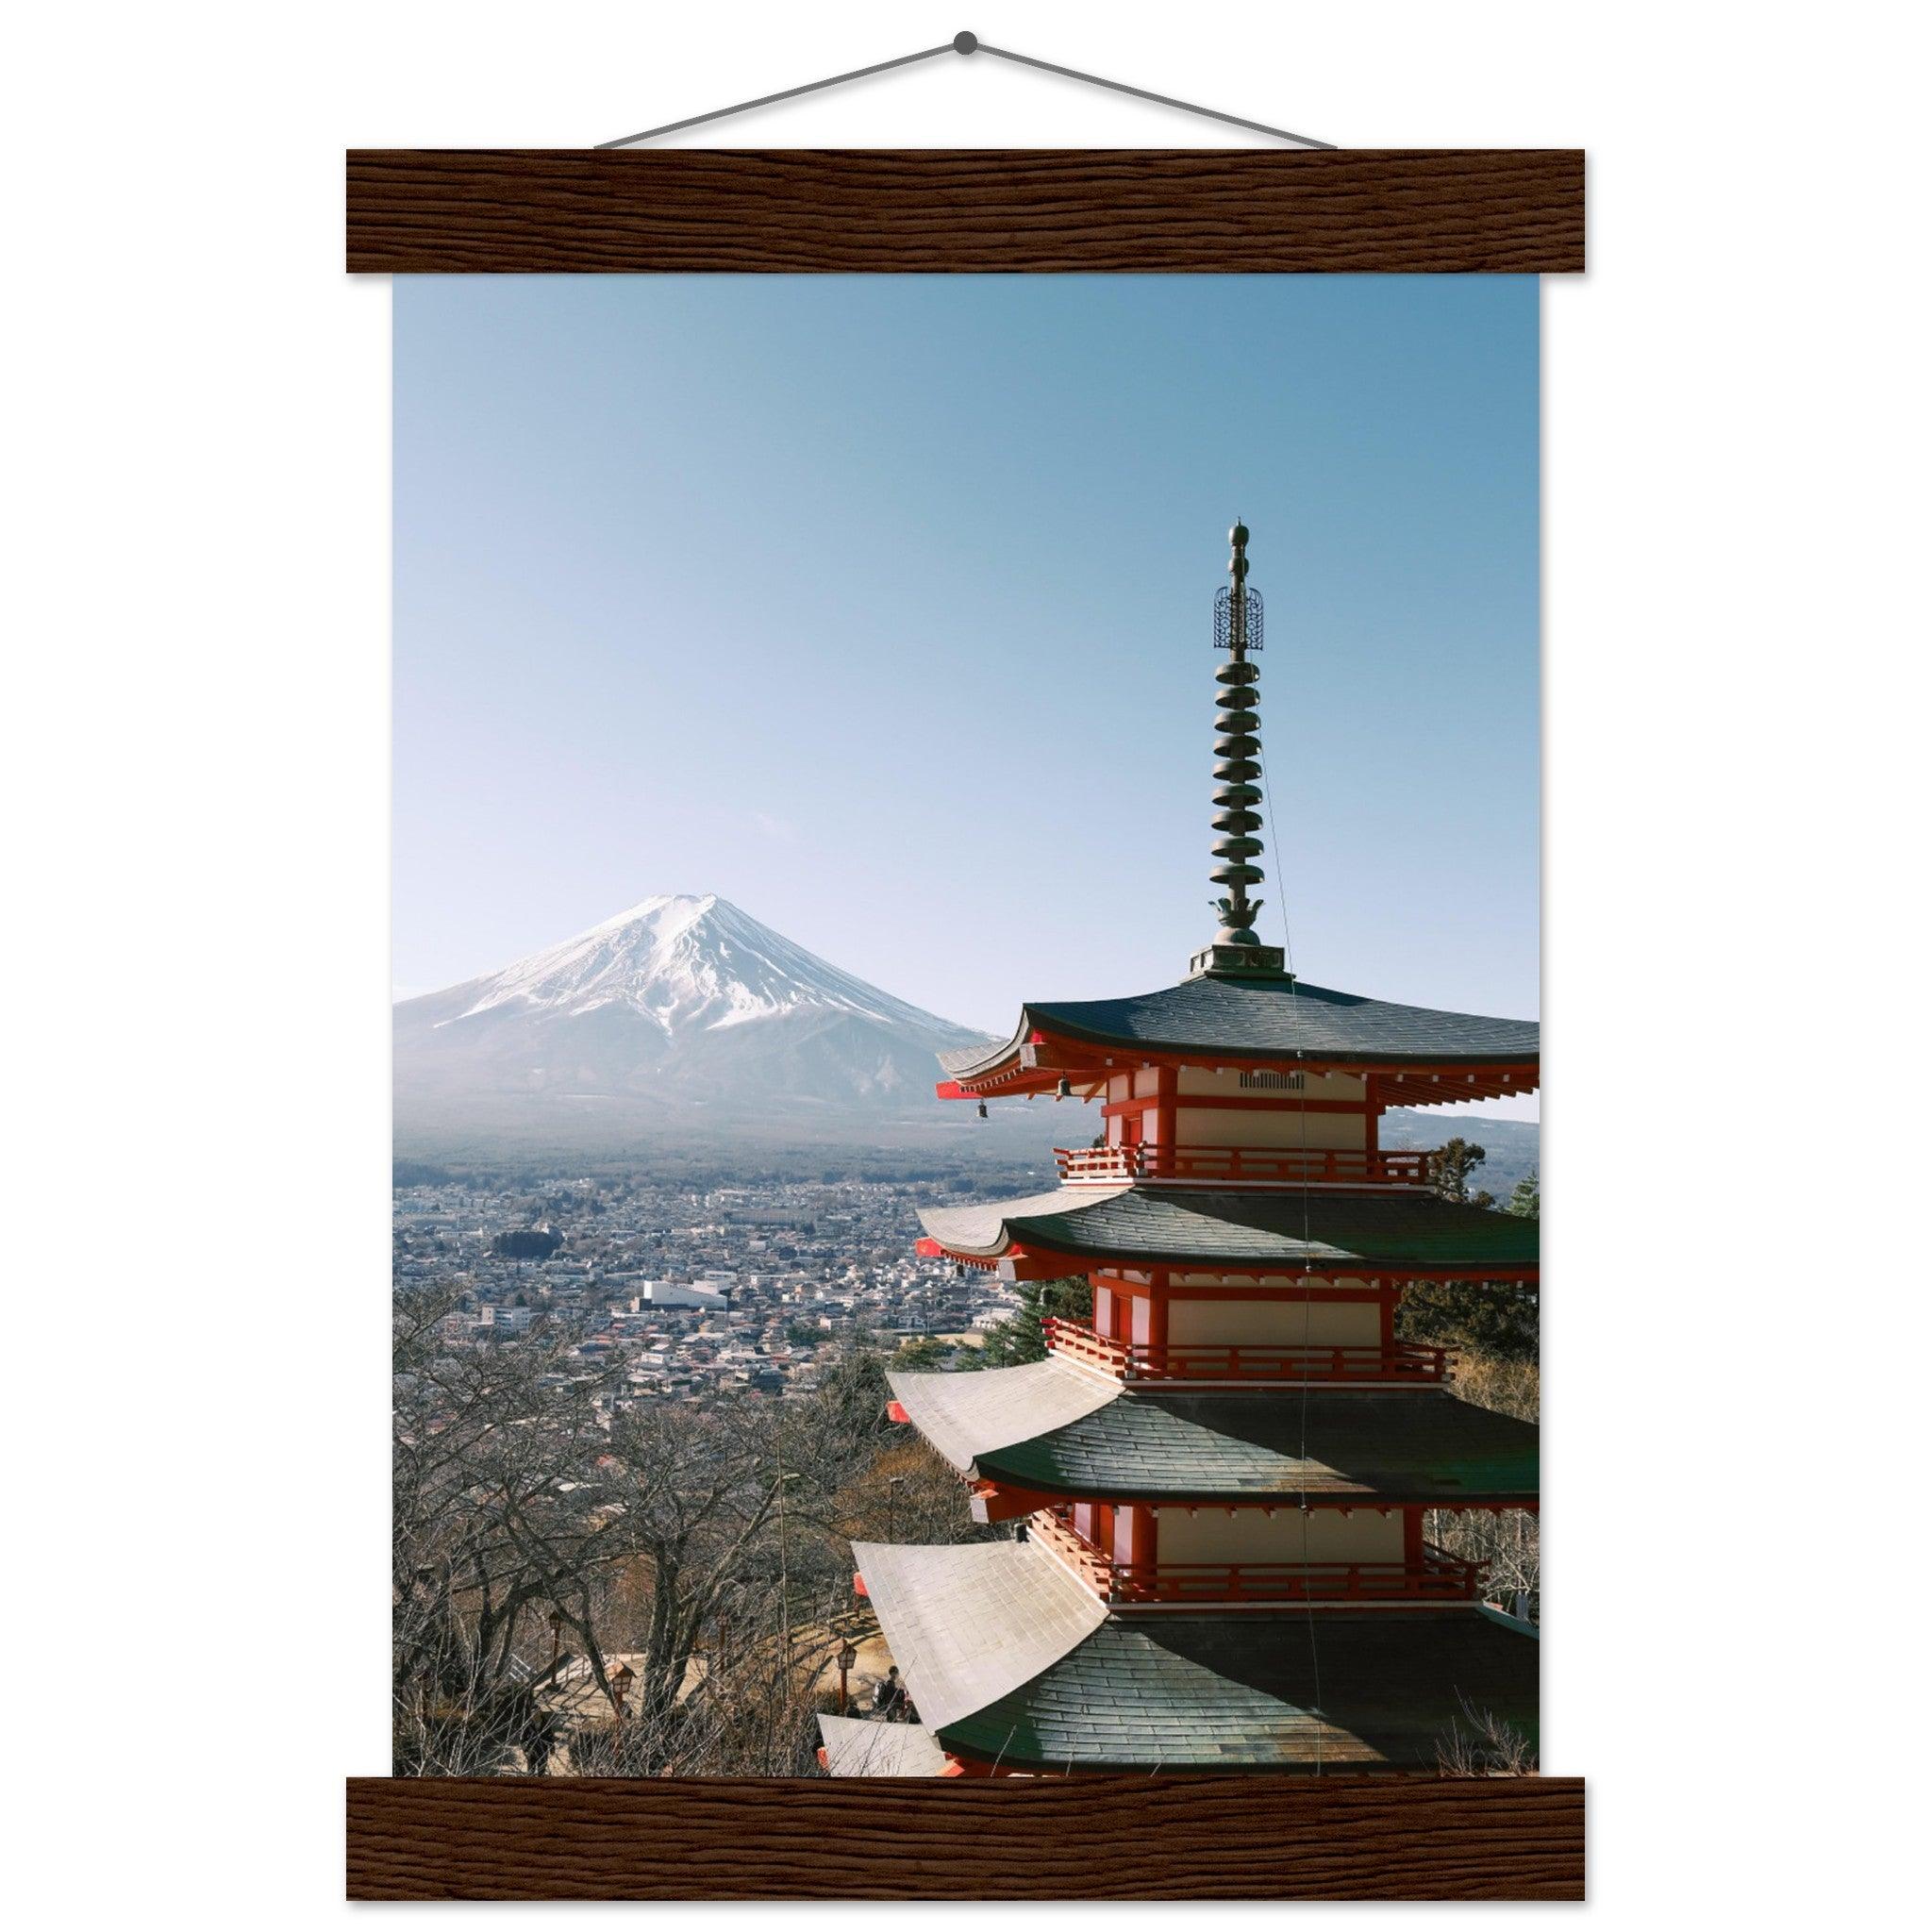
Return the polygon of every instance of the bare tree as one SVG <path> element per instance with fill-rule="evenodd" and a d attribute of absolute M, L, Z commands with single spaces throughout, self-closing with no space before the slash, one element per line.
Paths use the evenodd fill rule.
<path fill-rule="evenodd" d="M 1425 1535 L 1451 1555 L 1485 1566 L 1487 1595 L 1509 1608 L 1520 1604 L 1533 1622 L 1540 1616 L 1540 1531 L 1538 1515 L 1529 1511 L 1438 1510 L 1425 1517 Z M 1537 1363 L 1464 1354 L 1457 1356 L 1452 1387 L 1458 1397 L 1532 1423 L 1540 1418 L 1540 1377 Z"/>
<path fill-rule="evenodd" d="M 1525 1734 L 1492 1712 L 1473 1707 L 1464 1699 L 1461 1718 L 1452 1720 L 1446 1732 L 1438 1740 L 1438 1770 L 1444 1776 L 1472 1777 L 1533 1774 L 1540 1769 L 1536 1748 Z"/>
<path fill-rule="evenodd" d="M 855 1348 L 809 1399 L 628 1400 L 615 1373 L 587 1367 L 569 1338 L 541 1313 L 520 1338 L 480 1347 L 455 1316 L 454 1296 L 398 1294 L 395 1327 L 393 1655 L 396 1771 L 434 1774 L 531 1771 L 789 1774 L 809 1769 L 831 1660 L 846 1639 L 871 1636 L 876 1625 L 851 1595 L 850 1537 L 888 1535 L 941 1541 L 971 1533 L 955 1474 L 886 1421 L 883 1372 L 875 1351 Z"/>
<path fill-rule="evenodd" d="M 1453 1557 L 1484 1566 L 1486 1598 L 1511 1611 L 1520 1608 L 1531 1622 L 1540 1618 L 1540 1545 L 1538 1517 L 1526 1510 L 1430 1511 L 1424 1520 L 1427 1539 Z"/>
<path fill-rule="evenodd" d="M 446 1296 L 399 1297 L 396 1308 L 392 1476 L 392 1688 L 398 1769 L 446 1774 L 529 1767 L 555 1747 L 554 1729 L 541 1717 L 542 1682 L 559 1661 L 545 1613 L 583 1601 L 587 1581 L 603 1564 L 613 1521 L 582 1479 L 602 1441 L 594 1405 L 595 1386 L 540 1325 L 512 1344 L 455 1349 L 443 1338 L 452 1300 Z"/>
<path fill-rule="evenodd" d="M 750 1402 L 740 1401 L 706 1410 L 681 1405 L 641 1404 L 619 1418 L 598 1460 L 600 1506 L 611 1513 L 618 1561 L 600 1600 L 635 1623 L 636 1719 L 640 1736 L 664 1740 L 683 1699 L 694 1656 L 708 1633 L 736 1622 L 741 1630 L 763 1621 L 774 1579 L 783 1594 L 784 1541 L 774 1531 L 789 1477 L 772 1450 L 771 1433 Z M 597 1618 L 587 1582 L 573 1626 L 583 1637 L 598 1688 L 608 1690 L 594 1638 Z"/>

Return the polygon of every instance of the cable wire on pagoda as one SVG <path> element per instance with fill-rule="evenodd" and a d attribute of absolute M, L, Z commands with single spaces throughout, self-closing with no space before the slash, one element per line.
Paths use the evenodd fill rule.
<path fill-rule="evenodd" d="M 1291 984 L 1291 1003 L 1292 1008 L 1297 991 L 1291 935 L 1287 910 L 1285 878 L 1279 855 L 1274 817 L 1271 809 L 1264 813 L 1271 861 L 1274 867 L 1280 899 L 1280 913 L 1284 933 L 1284 959 Z M 1272 800 L 1274 793 L 1266 764 L 1265 752 L 1257 739 L 1257 758 L 1260 768 L 1264 800 Z"/>
<path fill-rule="evenodd" d="M 1275 817 L 1269 804 L 1275 797 L 1257 727 L 1251 733 L 1252 756 L 1259 771 L 1261 790 L 1251 815 L 1257 827 L 1265 826 L 1269 855 L 1274 870 L 1291 1015 L 1298 1021 L 1298 986 L 1287 905 L 1286 875 L 1280 860 Z M 1311 1259 L 1311 1170 L 1308 1156 L 1308 1112 L 1305 1068 L 1298 1109 L 1300 1127 L 1304 1325 L 1301 1341 L 1308 1346 L 1312 1321 Z M 1311 1600 L 1305 1598 L 1313 1690 L 1315 1775 L 1324 1772 L 1321 1660 L 1316 1609 Z M 1305 1564 L 1308 1561 L 1309 1519 L 1307 1435 L 1310 1380 L 1306 1374 L 1301 1380 L 1298 1456 L 1299 1499 Z M 1230 567 L 1236 598 L 1253 598 L 1253 613 L 1258 625 L 1259 592 L 1246 591 L 1245 545 L 1249 533 L 1238 520 L 1230 535 L 1236 553 Z M 1247 710 L 1253 716 L 1257 691 Z M 1248 934 L 1249 943 L 1258 943 L 1257 935 Z"/>

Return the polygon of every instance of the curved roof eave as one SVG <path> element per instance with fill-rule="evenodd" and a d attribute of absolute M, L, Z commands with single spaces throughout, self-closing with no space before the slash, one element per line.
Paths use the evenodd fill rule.
<path fill-rule="evenodd" d="M 927 1545 L 872 1544 L 854 1542 L 853 1556 L 884 1635 L 926 1729 L 934 1733 L 1019 1688 L 1063 1657 L 1108 1620 L 1106 1607 L 1034 1542 L 999 1542 Z"/>
<path fill-rule="evenodd" d="M 1108 1620 L 1045 1670 L 992 1704 L 953 1719 L 940 1733 L 944 1747 L 977 1762 L 1066 1770 L 1324 1771 L 1439 1767 L 1442 1737 L 1473 1705 L 1536 1737 L 1539 1676 L 1536 1641 L 1478 1615 L 1454 1609 L 1440 1614 L 1322 1614 L 1320 1649 L 1288 1637 L 1305 1635 L 1304 1624 L 1265 1611 Z"/>
<path fill-rule="evenodd" d="M 929 1236 L 946 1249 L 970 1257 L 988 1258 L 1000 1257 L 1024 1237 L 1013 1225 L 1030 1215 L 1070 1213 L 1130 1190 L 1124 1181 L 1115 1188 L 1059 1189 L 1047 1193 L 963 1208 L 919 1208 L 918 1218 Z"/>
<path fill-rule="evenodd" d="M 1201 979 L 1123 999 L 1025 1004 L 1010 1038 L 996 1046 L 955 1049 L 938 1055 L 941 1069 L 952 1078 L 982 1078 L 1018 1058 L 1036 1031 L 1114 1051 L 1249 1060 L 1323 1060 L 1373 1067 L 1540 1066 L 1540 1028 L 1536 1023 L 1401 1005 L 1314 986 L 1259 987 L 1242 982 Z"/>
<path fill-rule="evenodd" d="M 1486 1508 L 1535 1507 L 1539 1487 L 1537 1425 L 1438 1391 L 1362 1392 L 1324 1390 L 1298 1401 L 1252 1391 L 1204 1392 L 1130 1391 L 1002 1445 L 982 1447 L 973 1459 L 974 1474 L 1034 1493 L 1172 1504 L 1284 1504 L 1389 1507 L 1421 1504 Z"/>
<path fill-rule="evenodd" d="M 973 1474 L 976 1457 L 1072 1423 L 1119 1398 L 1121 1388 L 1051 1356 L 1042 1361 L 966 1373 L 890 1372 L 886 1378 L 893 1395 L 929 1444 L 960 1474 Z"/>
<path fill-rule="evenodd" d="M 941 1247 L 970 1260 L 996 1259 L 1014 1246 L 1096 1261 L 1267 1273 L 1290 1269 L 1424 1274 L 1460 1271 L 1471 1278 L 1505 1278 L 1537 1267 L 1540 1225 L 1525 1218 L 1449 1201 L 1418 1189 L 1337 1193 L 1286 1191 L 1266 1195 L 1123 1185 L 1117 1187 L 1067 1189 L 1001 1203 L 918 1210 L 923 1226 Z"/>

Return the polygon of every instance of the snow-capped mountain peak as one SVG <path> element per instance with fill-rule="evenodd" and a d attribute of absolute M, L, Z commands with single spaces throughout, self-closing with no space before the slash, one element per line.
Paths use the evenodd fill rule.
<path fill-rule="evenodd" d="M 445 1025 L 511 1005 L 576 1016 L 612 1006 L 627 1008 L 671 1033 L 728 1026 L 814 1008 L 861 1015 L 890 1025 L 947 1029 L 947 1023 L 882 992 L 787 940 L 716 894 L 656 895 L 561 942 L 470 984 L 471 1000 Z"/>
<path fill-rule="evenodd" d="M 466 983 L 399 1003 L 393 1010 L 396 1117 L 399 1140 L 418 1146 L 558 1141 L 607 1148 L 658 1134 L 873 1132 L 883 1114 L 933 1124 L 957 1110 L 934 1107 L 935 1054 L 982 1037 L 894 997 L 790 941 L 717 894 L 658 894 L 558 943 Z"/>

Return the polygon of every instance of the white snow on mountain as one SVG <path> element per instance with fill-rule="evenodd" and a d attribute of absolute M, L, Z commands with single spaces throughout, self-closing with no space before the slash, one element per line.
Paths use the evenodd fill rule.
<path fill-rule="evenodd" d="M 473 983 L 476 994 L 458 1020 L 513 1003 L 576 1015 L 616 1004 L 649 1020 L 669 1035 L 681 1029 L 723 1027 L 817 1007 L 859 1014 L 890 1025 L 947 1030 L 950 1024 L 883 992 L 785 939 L 717 895 L 657 895 L 574 937 Z"/>
<path fill-rule="evenodd" d="M 394 1009 L 395 1095 L 398 1141 L 607 1136 L 625 1141 L 703 1126 L 735 1134 L 866 1124 L 885 1113 L 954 1126 L 956 1110 L 935 1102 L 936 1053 L 984 1037 L 896 998 L 799 946 L 718 895 L 657 895 L 572 938 L 466 983 L 399 1003 Z"/>

